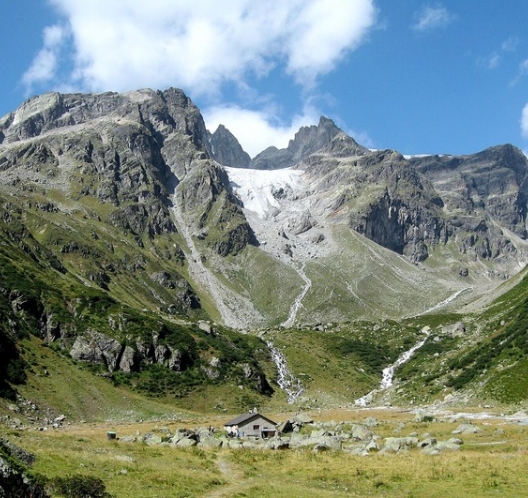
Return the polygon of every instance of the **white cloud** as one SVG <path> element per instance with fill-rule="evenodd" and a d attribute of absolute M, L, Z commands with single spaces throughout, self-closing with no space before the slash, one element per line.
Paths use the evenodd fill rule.
<path fill-rule="evenodd" d="M 494 52 L 489 55 L 485 57 L 479 57 L 477 60 L 477 65 L 486 69 L 492 70 L 498 68 L 500 64 L 501 60 L 501 56 L 498 52 Z"/>
<path fill-rule="evenodd" d="M 374 24 L 376 12 L 372 2 L 362 1 L 322 1 L 306 2 L 305 8 L 300 11 L 294 23 L 292 33 L 288 40 L 286 49 L 288 57 L 288 71 L 298 79 L 312 79 L 319 74 L 329 72 L 346 52 L 355 49 L 363 40 L 368 29 Z"/>
<path fill-rule="evenodd" d="M 519 44 L 519 39 L 514 37 L 510 37 L 501 44 L 501 49 L 505 52 L 514 52 Z"/>
<path fill-rule="evenodd" d="M 299 83 L 311 85 L 318 76 L 330 72 L 346 53 L 359 45 L 375 22 L 376 12 L 373 0 L 290 0 L 284 3 L 273 0 L 223 0 L 201 0 L 195 3 L 188 0 L 132 0 L 123 1 L 93 0 L 86 2 L 75 0 L 49 0 L 62 14 L 71 28 L 74 47 L 73 53 L 75 70 L 69 78 L 83 90 L 125 90 L 141 87 L 163 88 L 177 85 L 192 94 L 214 94 L 220 91 L 223 83 L 244 80 L 249 76 L 266 76 L 273 67 L 280 66 Z"/>
<path fill-rule="evenodd" d="M 359 46 L 376 22 L 378 13 L 373 0 L 289 0 L 283 3 L 272 0 L 148 0 L 47 0 L 58 10 L 71 36 L 59 36 L 54 27 L 46 29 L 44 45 L 23 78 L 28 87 L 41 83 L 53 84 L 54 89 L 86 91 L 123 91 L 146 87 L 162 89 L 172 86 L 182 88 L 194 101 L 201 97 L 210 103 L 210 109 L 202 109 L 211 132 L 222 122 L 239 140 L 245 149 L 253 156 L 270 145 L 284 148 L 300 126 L 318 123 L 319 116 L 309 103 L 314 95 L 318 77 L 332 71 L 347 54 Z M 305 108 L 286 124 L 278 118 L 278 108 L 272 104 L 276 96 L 260 93 L 258 89 L 272 71 L 288 78 L 297 85 Z M 226 105 L 223 92 L 229 86 L 237 88 L 239 101 L 251 101 L 253 109 L 260 102 L 262 110 L 249 110 L 232 103 Z M 70 65 L 68 69 L 58 66 L 59 50 L 68 53 Z"/>
<path fill-rule="evenodd" d="M 518 72 L 516 77 L 511 81 L 510 86 L 515 86 L 527 73 L 528 75 L 528 59 L 525 59 L 519 63 L 519 67 Z"/>
<path fill-rule="evenodd" d="M 450 13 L 446 8 L 441 5 L 434 6 L 436 7 L 428 6 L 424 6 L 415 16 L 415 22 L 412 26 L 413 29 L 420 32 L 428 31 L 439 28 L 444 28 L 454 20 L 455 16 Z"/>
<path fill-rule="evenodd" d="M 67 31 L 62 25 L 54 25 L 45 28 L 43 34 L 43 48 L 38 52 L 31 65 L 22 77 L 22 81 L 29 90 L 35 83 L 47 82 L 53 79 L 57 70 L 58 62 L 58 57 L 61 45 L 67 36 Z"/>
<path fill-rule="evenodd" d="M 520 123 L 521 129 L 521 133 L 524 138 L 528 138 L 528 102 L 524 107 L 522 111 Z"/>
<path fill-rule="evenodd" d="M 301 126 L 307 126 L 317 124 L 321 115 L 312 107 L 306 107 L 301 115 L 294 116 L 290 123 L 282 123 L 276 118 L 276 109 L 270 108 L 260 111 L 254 111 L 235 106 L 228 106 L 217 106 L 208 108 L 203 111 L 204 118 L 207 127 L 211 132 L 215 131 L 219 124 L 223 124 L 239 141 L 243 148 L 252 157 L 272 145 L 278 148 L 285 148 Z"/>

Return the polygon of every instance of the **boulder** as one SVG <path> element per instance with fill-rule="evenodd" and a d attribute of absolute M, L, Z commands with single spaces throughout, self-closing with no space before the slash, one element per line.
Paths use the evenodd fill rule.
<path fill-rule="evenodd" d="M 158 435 L 152 434 L 145 434 L 142 439 L 145 444 L 150 445 L 157 445 L 162 443 L 162 437 Z"/>
<path fill-rule="evenodd" d="M 220 439 L 215 438 L 210 436 L 204 438 L 200 438 L 200 440 L 197 445 L 198 447 L 205 448 L 221 448 L 224 442 Z"/>
<path fill-rule="evenodd" d="M 436 444 L 435 448 L 439 451 L 458 451 L 460 448 L 460 444 L 458 444 L 454 442 L 447 441 L 445 442 L 440 442 Z"/>
<path fill-rule="evenodd" d="M 408 437 L 390 437 L 386 438 L 384 446 L 382 450 L 383 453 L 395 453 L 400 451 L 404 451 L 417 446 L 418 444 L 418 439 L 415 437 L 406 436 Z"/>
<path fill-rule="evenodd" d="M 186 437 L 177 441 L 176 446 L 179 447 L 186 448 L 195 446 L 198 444 L 196 440 L 188 437 Z"/>
<path fill-rule="evenodd" d="M 313 423 L 313 417 L 305 413 L 299 413 L 294 416 L 294 422 L 298 424 L 304 425 L 305 424 L 309 424 Z"/>
<path fill-rule="evenodd" d="M 375 439 L 373 438 L 372 440 L 368 442 L 366 446 L 363 448 L 368 452 L 375 451 L 379 451 L 382 449 L 382 445 L 380 441 L 380 439 Z"/>
<path fill-rule="evenodd" d="M 471 423 L 461 423 L 453 432 L 452 430 L 452 434 L 474 434 L 482 432 L 480 428 L 475 425 Z"/>
<path fill-rule="evenodd" d="M 419 442 L 417 446 L 422 449 L 426 447 L 433 446 L 437 443 L 437 442 L 436 438 L 428 437 L 430 438 L 426 438 Z"/>
<path fill-rule="evenodd" d="M 367 441 L 371 439 L 373 434 L 372 432 L 367 426 L 363 425 L 354 425 L 352 428 L 352 437 L 357 440 L 363 441 Z"/>
<path fill-rule="evenodd" d="M 341 440 L 337 437 L 331 436 L 323 436 L 318 439 L 317 443 L 314 448 L 318 451 L 330 450 L 334 451 L 338 451 L 342 449 L 342 444 Z"/>

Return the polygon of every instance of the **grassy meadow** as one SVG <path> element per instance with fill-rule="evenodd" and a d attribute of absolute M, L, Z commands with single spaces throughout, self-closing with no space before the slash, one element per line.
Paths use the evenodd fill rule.
<path fill-rule="evenodd" d="M 81 424 L 48 431 L 0 429 L 11 441 L 34 453 L 37 458 L 32 472 L 52 478 L 79 475 L 96 477 L 103 480 L 107 492 L 116 497 L 201 497 L 292 498 L 363 496 L 390 497 L 457 497 L 468 495 L 478 497 L 499 496 L 522 497 L 528 488 L 528 427 L 500 418 L 491 418 L 473 421 L 481 430 L 478 434 L 460 435 L 464 443 L 459 451 L 442 453 L 435 456 L 426 455 L 415 449 L 403 453 L 388 455 L 373 452 L 368 456 L 354 456 L 345 451 L 314 453 L 309 449 L 276 451 L 272 450 L 179 448 L 106 439 L 107 430 L 115 431 L 119 437 L 186 428 L 214 425 L 221 436 L 222 425 L 228 417 L 199 415 L 172 421 L 117 424 Z M 457 419 L 434 420 L 430 422 L 414 422 L 414 414 L 406 410 L 388 409 L 384 410 L 333 410 L 312 413 L 316 422 L 335 421 L 345 424 L 362 423 L 368 417 L 375 417 L 378 423 L 372 430 L 382 437 L 429 434 L 439 441 L 447 440 L 462 421 L 467 421 L 470 415 L 459 414 Z M 274 420 L 284 420 L 293 414 L 272 414 Z M 307 425 L 302 431 L 311 431 Z"/>

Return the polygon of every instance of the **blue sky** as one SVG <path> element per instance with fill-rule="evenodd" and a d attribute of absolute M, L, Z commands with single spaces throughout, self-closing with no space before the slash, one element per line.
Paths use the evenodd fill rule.
<path fill-rule="evenodd" d="M 161 90 L 171 86 L 182 88 L 200 108 L 211 132 L 222 122 L 238 137 L 243 146 L 252 156 L 270 144 L 283 148 L 301 125 L 316 124 L 321 114 L 329 117 L 362 144 L 375 148 L 392 148 L 406 154 L 433 153 L 471 154 L 492 145 L 511 143 L 528 151 L 528 2 L 524 0 L 453 0 L 433 1 L 411 0 L 237 0 L 148 0 L 19 0 L 2 2 L 0 9 L 0 41 L 2 45 L 2 71 L 0 75 L 0 116 L 17 108 L 27 97 L 48 91 L 123 91 L 147 87 Z"/>

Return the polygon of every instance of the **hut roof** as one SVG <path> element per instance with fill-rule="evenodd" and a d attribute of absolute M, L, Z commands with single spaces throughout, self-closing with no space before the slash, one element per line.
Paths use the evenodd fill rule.
<path fill-rule="evenodd" d="M 271 424 L 275 426 L 276 422 L 273 421 L 267 417 L 257 413 L 247 413 L 238 416 L 231 420 L 225 423 L 224 426 L 242 425 L 256 418 L 263 418 Z"/>

